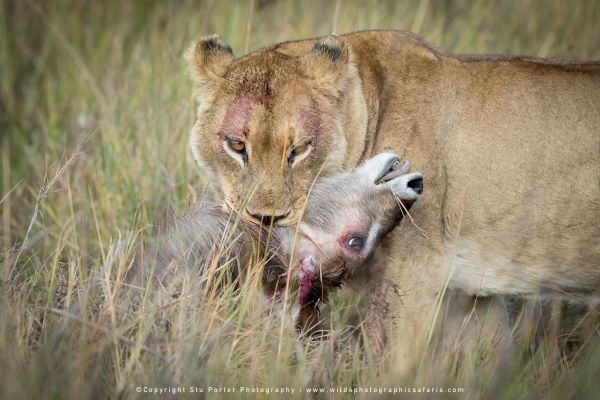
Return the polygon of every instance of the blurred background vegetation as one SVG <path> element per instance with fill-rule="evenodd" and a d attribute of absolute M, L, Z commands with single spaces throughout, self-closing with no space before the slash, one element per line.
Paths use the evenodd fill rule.
<path fill-rule="evenodd" d="M 437 46 L 461 53 L 521 54 L 572 59 L 600 59 L 600 2 L 596 0 L 566 1 L 555 0 L 485 1 L 448 0 L 394 1 L 288 1 L 266 0 L 238 1 L 78 1 L 0 0 L 0 278 L 0 398 L 30 398 L 51 394 L 57 397 L 135 396 L 131 385 L 142 380 L 153 385 L 180 382 L 201 373 L 219 383 L 281 384 L 309 380 L 308 376 L 323 375 L 330 384 L 382 383 L 395 381 L 389 371 L 382 379 L 360 370 L 360 360 L 351 352 L 341 362 L 334 354 L 326 374 L 319 375 L 297 352 L 287 354 L 273 373 L 272 349 L 264 334 L 261 341 L 244 343 L 240 336 L 222 336 L 223 331 L 200 322 L 186 327 L 188 336 L 179 336 L 176 349 L 166 341 L 175 333 L 169 332 L 154 352 L 142 351 L 147 344 L 139 334 L 127 343 L 127 328 L 112 324 L 110 339 L 96 341 L 93 327 L 99 317 L 93 312 L 67 316 L 57 313 L 88 295 L 102 300 L 110 296 L 110 288 L 91 290 L 100 275 L 115 280 L 106 266 L 116 242 L 128 232 L 143 232 L 167 209 L 184 207 L 193 189 L 202 187 L 202 181 L 187 152 L 187 137 L 194 118 L 192 91 L 181 54 L 199 36 L 216 32 L 240 55 L 274 42 L 368 29 L 401 29 L 418 33 Z M 599 363 L 584 357 L 577 369 L 551 345 L 511 370 L 511 383 L 494 393 L 499 397 L 572 396 L 584 388 L 591 395 Z M 443 378 L 470 387 L 472 399 L 485 393 L 486 374 L 474 367 L 469 375 L 445 374 Z M 213 329 L 223 351 L 212 355 L 203 345 L 191 346 L 195 333 Z M 167 351 L 183 355 L 174 362 L 165 362 L 155 355 Z M 157 326 L 140 316 L 137 324 L 146 321 L 156 335 Z M 262 331 L 254 325 L 250 331 L 260 336 Z M 191 360 L 185 356 L 187 350 L 196 356 Z M 229 377 L 221 377 L 222 370 L 229 371 Z M 248 315 L 238 317 L 246 324 Z"/>

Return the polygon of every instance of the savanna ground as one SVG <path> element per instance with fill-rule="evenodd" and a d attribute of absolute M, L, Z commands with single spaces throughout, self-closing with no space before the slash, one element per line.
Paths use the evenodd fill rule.
<path fill-rule="evenodd" d="M 170 300 L 153 296 L 154 288 L 143 288 L 139 308 L 128 312 L 118 298 L 129 288 L 121 284 L 129 258 L 115 256 L 130 253 L 170 209 L 182 210 L 204 182 L 187 153 L 187 136 L 194 119 L 194 103 L 182 52 L 198 36 L 217 32 L 240 55 L 271 42 L 358 30 L 392 28 L 417 32 L 436 45 L 458 52 L 518 54 L 580 59 L 600 59 L 600 1 L 384 1 L 292 2 L 261 0 L 246 2 L 204 1 L 78 1 L 0 0 L 0 279 L 0 398 L 122 398 L 151 397 L 134 391 L 136 387 L 192 386 L 265 387 L 376 387 L 405 386 L 464 387 L 464 394 L 415 394 L 419 398 L 592 398 L 600 394 L 600 353 L 597 315 L 584 312 L 583 333 L 561 328 L 560 303 L 549 306 L 543 335 L 530 327 L 522 328 L 515 355 L 500 373 L 492 367 L 493 349 L 483 345 L 460 362 L 450 354 L 430 362 L 420 361 L 410 375 L 401 379 L 392 366 L 378 371 L 359 350 L 360 328 L 347 328 L 346 320 L 357 312 L 358 299 L 338 295 L 326 322 L 332 330 L 331 339 L 316 347 L 295 339 L 290 322 L 257 306 L 260 290 L 257 279 L 247 281 L 238 291 L 215 292 L 205 287 Z M 380 398 L 374 393 L 357 397 Z"/>

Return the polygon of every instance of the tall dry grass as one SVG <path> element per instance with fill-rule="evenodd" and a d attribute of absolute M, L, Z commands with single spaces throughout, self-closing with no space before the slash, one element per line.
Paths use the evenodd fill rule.
<path fill-rule="evenodd" d="M 583 59 L 600 59 L 600 4 L 596 1 L 378 1 L 294 2 L 259 0 L 247 2 L 201 1 L 152 2 L 0 0 L 0 206 L 1 210 L 0 307 L 0 398 L 53 398 L 146 397 L 135 392 L 135 386 L 287 386 L 296 388 L 354 386 L 461 386 L 466 392 L 454 395 L 424 394 L 419 397 L 592 398 L 599 392 L 600 357 L 597 315 L 587 313 L 576 335 L 561 330 L 560 305 L 553 305 L 542 336 L 533 324 L 522 324 L 516 353 L 500 374 L 494 367 L 494 351 L 485 343 L 461 360 L 451 355 L 431 362 L 422 361 L 409 376 L 401 379 L 393 369 L 378 370 L 363 359 L 358 344 L 362 331 L 346 324 L 359 309 L 360 299 L 343 292 L 333 300 L 327 323 L 332 330 L 332 340 L 314 346 L 296 339 L 288 322 L 259 308 L 260 288 L 251 278 L 238 290 L 217 294 L 184 280 L 182 294 L 174 300 L 148 285 L 143 288 L 139 307 L 131 311 L 121 300 L 122 293 L 132 289 L 120 282 L 129 258 L 116 256 L 132 251 L 167 210 L 184 208 L 192 190 L 205 184 L 187 154 L 187 136 L 194 119 L 192 94 L 182 58 L 183 50 L 200 35 L 218 32 L 238 54 L 278 41 L 365 29 L 402 28 L 422 35 L 436 45 L 458 52 L 520 54 Z"/>

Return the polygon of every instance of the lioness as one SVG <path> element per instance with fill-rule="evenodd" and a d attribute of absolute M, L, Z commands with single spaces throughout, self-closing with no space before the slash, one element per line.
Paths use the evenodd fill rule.
<path fill-rule="evenodd" d="M 421 329 L 429 324 L 434 301 L 445 286 L 475 295 L 555 293 L 575 297 L 596 297 L 600 283 L 600 62 L 565 62 L 526 57 L 463 56 L 435 48 L 413 34 L 394 31 L 371 31 L 277 44 L 235 59 L 230 48 L 216 36 L 203 38 L 188 51 L 191 77 L 198 83 L 198 111 L 190 142 L 195 159 L 222 192 L 224 205 L 239 210 L 247 219 L 289 225 L 297 221 L 310 185 L 317 177 L 353 167 L 360 161 L 386 149 L 408 158 L 425 177 L 428 190 L 411 212 L 415 224 L 405 222 L 384 241 L 377 254 L 380 262 L 372 276 L 367 324 L 371 344 L 379 354 L 387 338 L 400 344 L 402 354 L 419 341 Z"/>

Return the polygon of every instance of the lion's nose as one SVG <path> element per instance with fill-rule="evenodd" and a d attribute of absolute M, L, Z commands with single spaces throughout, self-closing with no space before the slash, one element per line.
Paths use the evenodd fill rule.
<path fill-rule="evenodd" d="M 247 207 L 247 211 L 250 216 L 259 223 L 265 225 L 276 224 L 280 220 L 284 219 L 290 214 L 290 210 L 284 211 L 277 210 L 273 212 L 260 210 L 252 210 Z"/>

